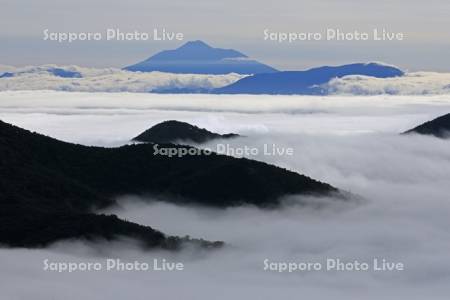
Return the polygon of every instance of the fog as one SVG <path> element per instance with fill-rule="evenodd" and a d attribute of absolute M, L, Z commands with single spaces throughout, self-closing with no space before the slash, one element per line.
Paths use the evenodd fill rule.
<path fill-rule="evenodd" d="M 211 252 L 188 248 L 178 253 L 159 251 L 144 252 L 130 240 L 108 243 L 60 242 L 48 249 L 35 250 L 19 249 L 0 249 L 0 281 L 9 283 L 1 289 L 3 299 L 176 299 L 290 299 L 304 297 L 321 299 L 447 299 L 449 294 L 450 264 L 448 250 L 450 246 L 450 185 L 450 141 L 415 135 L 401 136 L 400 132 L 450 111 L 450 99 L 443 96 L 412 97 L 280 97 L 175 95 L 91 94 L 43 92 L 0 92 L 0 119 L 33 130 L 68 141 L 92 145 L 114 146 L 124 144 L 143 130 L 163 120 L 174 119 L 185 121 L 222 133 L 235 132 L 246 136 L 237 139 L 211 142 L 201 146 L 214 149 L 217 145 L 226 143 L 232 148 L 247 146 L 261 149 L 267 144 L 295 150 L 293 156 L 259 155 L 247 156 L 296 171 L 361 196 L 361 201 L 344 201 L 330 198 L 288 197 L 280 209 L 264 210 L 249 206 L 223 209 L 173 205 L 151 198 L 138 198 L 132 195 L 119 196 L 119 206 L 110 208 L 106 211 L 132 221 L 151 226 L 169 234 L 225 241 L 228 246 Z M 111 271 L 61 273 L 43 271 L 43 260 L 60 261 L 100 261 L 109 258 L 150 262 L 155 258 L 184 262 L 184 271 L 117 272 Z M 325 262 L 328 258 L 349 261 L 372 262 L 374 258 L 404 263 L 405 271 L 315 271 L 279 272 L 264 270 L 264 259 L 274 262 Z"/>

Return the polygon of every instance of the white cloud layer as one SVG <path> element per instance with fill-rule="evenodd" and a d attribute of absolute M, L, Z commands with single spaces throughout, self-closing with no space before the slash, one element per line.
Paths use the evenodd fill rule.
<path fill-rule="evenodd" d="M 131 72 L 113 68 L 101 69 L 72 66 L 64 66 L 48 65 L 17 68 L 0 64 L 0 73 L 11 72 L 16 76 L 8 78 L 0 78 L 0 91 L 15 90 L 45 90 L 91 92 L 132 92 L 147 93 L 155 90 L 178 89 L 204 89 L 208 90 L 229 85 L 246 76 L 234 73 L 223 75 L 177 74 L 158 72 L 143 73 L 139 72 Z M 322 86 L 332 95 L 450 95 L 450 73 L 422 72 L 408 73 L 404 77 L 386 78 L 379 78 L 364 76 L 349 76 L 334 79 Z M 83 78 L 65 78 L 56 76 L 48 71 L 52 68 L 59 68 L 67 71 L 80 73 Z"/>
<path fill-rule="evenodd" d="M 395 95 L 418 95 L 441 94 L 450 94 L 450 73 L 422 72 L 416 72 L 412 73 L 407 73 L 404 77 L 386 78 L 379 78 L 364 76 L 349 76 L 334 79 L 323 86 L 332 94 L 363 95 L 380 95 L 384 94 Z"/>
<path fill-rule="evenodd" d="M 151 72 L 147 73 L 137 72 L 131 72 L 113 68 L 101 69 L 78 67 L 80 66 L 66 66 L 45 65 L 41 66 L 33 66 L 20 68 L 16 68 L 5 66 L 0 66 L 0 72 L 13 72 L 16 76 L 8 78 L 0 78 L 0 91 L 11 90 L 45 90 L 68 91 L 93 92 L 150 92 L 156 89 L 211 89 L 226 86 L 244 77 L 245 75 L 232 73 L 224 75 L 180 74 L 176 74 L 160 72 Z M 81 73 L 82 78 L 65 78 L 57 76 L 48 71 L 52 68 L 59 68 L 68 71 Z"/>
<path fill-rule="evenodd" d="M 116 145 L 125 143 L 137 134 L 164 120 L 173 119 L 184 121 L 222 133 L 235 132 L 250 135 L 257 133 L 274 132 L 280 134 L 322 134 L 331 133 L 340 135 L 362 133 L 396 133 L 401 132 L 450 111 L 450 98 L 444 95 L 430 95 L 417 97 L 403 96 L 379 96 L 367 97 L 359 96 L 351 97 L 343 96 L 321 97 L 296 96 L 210 95 L 171 95 L 140 93 L 91 93 L 44 91 L 9 91 L 0 93 L 0 119 L 53 136 L 66 141 L 94 145 L 112 144 Z M 111 123 L 120 125 L 112 130 Z M 283 122 L 283 127 L 278 126 L 281 118 Z"/>
<path fill-rule="evenodd" d="M 226 141 L 232 146 L 247 146 L 260 148 L 266 143 L 295 148 L 294 156 L 269 156 L 259 155 L 254 158 L 295 170 L 365 197 L 361 203 L 343 203 L 334 199 L 293 198 L 289 200 L 313 203 L 319 202 L 323 205 L 289 205 L 280 210 L 266 211 L 250 207 L 243 207 L 221 210 L 179 206 L 132 197 L 123 197 L 121 207 L 108 210 L 124 218 L 160 229 L 170 234 L 185 235 L 227 241 L 231 247 L 208 254 L 189 250 L 176 254 L 156 252 L 142 252 L 132 244 L 118 243 L 95 246 L 79 242 L 65 242 L 44 250 L 0 249 L 0 281 L 12 283 L 2 288 L 0 295 L 6 299 L 125 299 L 297 299 L 384 299 L 433 300 L 448 299 L 450 274 L 449 248 L 450 244 L 450 187 L 448 183 L 450 171 L 450 141 L 419 135 L 399 136 L 400 132 L 450 111 L 450 98 L 444 95 L 428 96 L 321 97 L 185 95 L 181 98 L 173 95 L 40 92 L 23 91 L 19 92 L 0 92 L 0 119 L 68 141 L 94 145 L 121 145 L 143 130 L 163 120 L 176 119 L 189 122 L 221 133 L 230 132 L 243 133 L 246 137 Z M 151 261 L 154 257 L 185 262 L 186 270 L 178 273 L 132 272 L 94 272 L 65 274 L 42 272 L 43 260 L 66 261 L 102 260 L 108 257 L 116 257 L 126 260 Z M 328 258 L 367 261 L 377 258 L 405 263 L 405 272 L 307 272 L 279 274 L 262 270 L 265 258 L 275 261 L 322 261 Z M 204 145 L 212 147 L 219 142 Z"/>

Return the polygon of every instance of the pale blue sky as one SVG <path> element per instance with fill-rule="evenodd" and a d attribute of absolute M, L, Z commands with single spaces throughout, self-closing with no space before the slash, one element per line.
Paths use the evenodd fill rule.
<path fill-rule="evenodd" d="M 51 63 L 103 67 L 121 67 L 141 60 L 160 50 L 178 47 L 183 42 L 111 42 L 97 41 L 62 44 L 42 40 L 43 30 L 47 28 L 52 31 L 93 32 L 103 32 L 107 28 L 119 28 L 124 31 L 133 30 L 150 31 L 156 27 L 185 33 L 185 41 L 200 39 L 216 47 L 233 48 L 261 61 L 281 69 L 301 69 L 322 64 L 336 64 L 359 61 L 384 61 L 411 70 L 427 70 L 450 71 L 450 61 L 448 57 L 450 50 L 450 0 L 380 0 L 376 1 L 360 0 L 310 0 L 306 1 L 284 0 L 273 1 L 239 0 L 218 1 L 206 0 L 189 1 L 183 0 L 132 0 L 116 2 L 104 0 L 80 0 L 76 1 L 58 0 L 0 0 L 0 65 L 22 65 Z M 263 30 L 267 28 L 273 31 L 295 32 L 302 31 L 322 32 L 328 28 L 339 28 L 349 31 L 368 31 L 383 27 L 393 31 L 406 33 L 406 41 L 386 42 L 299 42 L 291 44 L 280 44 L 264 41 Z"/>

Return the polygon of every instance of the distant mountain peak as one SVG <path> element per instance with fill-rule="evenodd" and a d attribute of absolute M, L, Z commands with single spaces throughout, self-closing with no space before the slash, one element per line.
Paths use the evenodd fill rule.
<path fill-rule="evenodd" d="M 277 70 L 269 66 L 248 58 L 248 56 L 238 51 L 231 49 L 215 48 L 200 40 L 189 41 L 175 49 L 162 51 L 137 64 L 126 67 L 125 70 L 132 71 L 149 72 L 156 71 L 173 73 L 196 74 L 227 74 L 231 73 L 246 74 L 255 74 L 276 72 Z"/>
<path fill-rule="evenodd" d="M 196 51 L 200 55 L 206 55 L 206 57 L 199 57 L 202 58 L 207 58 L 211 55 L 217 56 L 213 58 L 222 59 L 245 58 L 249 57 L 248 56 L 238 51 L 231 49 L 215 48 L 204 42 L 200 40 L 196 40 L 192 41 L 189 41 L 184 44 L 176 49 L 167 51 Z"/>
<path fill-rule="evenodd" d="M 196 40 L 192 41 L 189 41 L 184 44 L 177 49 L 188 48 L 201 48 L 212 49 L 214 48 L 204 42 L 200 40 Z"/>

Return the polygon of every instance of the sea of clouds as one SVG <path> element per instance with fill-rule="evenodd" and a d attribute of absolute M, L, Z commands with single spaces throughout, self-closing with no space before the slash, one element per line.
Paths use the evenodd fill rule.
<path fill-rule="evenodd" d="M 179 253 L 156 251 L 145 252 L 132 242 L 124 241 L 94 244 L 72 241 L 58 243 L 47 249 L 0 249 L 0 280 L 7 283 L 0 292 L 4 299 L 154 299 L 300 299 L 449 299 L 450 262 L 448 251 L 450 247 L 450 185 L 450 141 L 416 135 L 403 136 L 398 133 L 450 111 L 450 97 L 443 95 L 428 96 L 316 97 L 283 96 L 165 95 L 120 93 L 106 94 L 22 91 L 18 92 L 0 92 L 0 119 L 62 140 L 89 145 L 114 146 L 126 144 L 137 134 L 163 120 L 174 119 L 188 122 L 221 133 L 235 132 L 245 136 L 232 140 L 210 142 L 201 146 L 212 148 L 223 142 L 232 147 L 247 146 L 261 148 L 266 144 L 294 148 L 294 156 L 269 156 L 260 154 L 248 157 L 287 168 L 326 182 L 361 196 L 361 201 L 343 201 L 331 198 L 289 197 L 282 208 L 275 210 L 263 210 L 253 207 L 239 207 L 222 210 L 169 204 L 150 197 L 144 198 L 128 195 L 119 198 L 120 205 L 106 210 L 129 220 L 154 227 L 168 234 L 183 235 L 226 241 L 229 245 L 221 250 L 210 252 L 187 249 Z M 97 261 L 112 257 L 130 261 L 150 262 L 155 258 L 184 262 L 186 270 L 179 272 L 87 272 L 59 273 L 43 271 L 43 260 L 62 261 Z M 295 262 L 322 262 L 328 258 L 339 258 L 345 261 L 370 261 L 376 258 L 403 263 L 406 270 L 393 272 L 303 272 L 283 273 L 264 271 L 264 260 Z"/>
<path fill-rule="evenodd" d="M 354 75 L 341 78 L 335 78 L 323 86 L 331 94 L 364 95 L 380 95 L 384 94 L 393 95 L 417 95 L 450 94 L 450 73 L 424 72 L 407 73 L 403 77 L 384 78 L 378 78 L 366 76 Z"/>
<path fill-rule="evenodd" d="M 223 75 L 179 74 L 156 72 L 145 73 L 139 72 L 133 72 L 112 68 L 100 69 L 75 66 L 58 66 L 54 65 L 32 66 L 18 68 L 4 65 L 0 65 L 0 75 L 7 72 L 12 73 L 14 77 L 0 78 L 0 91 L 15 90 L 45 90 L 91 92 L 139 92 L 146 93 L 158 91 L 173 90 L 206 91 L 229 85 L 246 76 L 234 73 Z M 354 75 L 334 79 L 322 86 L 327 93 L 335 95 L 431 95 L 450 94 L 450 73 L 424 72 L 410 72 L 401 77 L 387 78 L 378 78 L 366 76 Z M 66 78 L 57 76 L 51 71 L 56 68 L 81 74 L 81 78 Z"/>
<path fill-rule="evenodd" d="M 224 75 L 182 74 L 178 74 L 159 72 L 131 72 L 114 68 L 99 69 L 74 66 L 59 66 L 53 65 L 33 66 L 17 68 L 0 65 L 0 73 L 4 73 L 8 72 L 14 74 L 14 77 L 0 78 L 0 91 L 11 90 L 45 90 L 68 91 L 91 92 L 140 92 L 147 93 L 155 90 L 178 89 L 204 89 L 208 90 L 225 86 L 230 84 L 244 77 L 244 75 L 232 73 Z M 55 68 L 81 74 L 80 78 L 69 78 L 57 76 L 52 72 Z"/>

